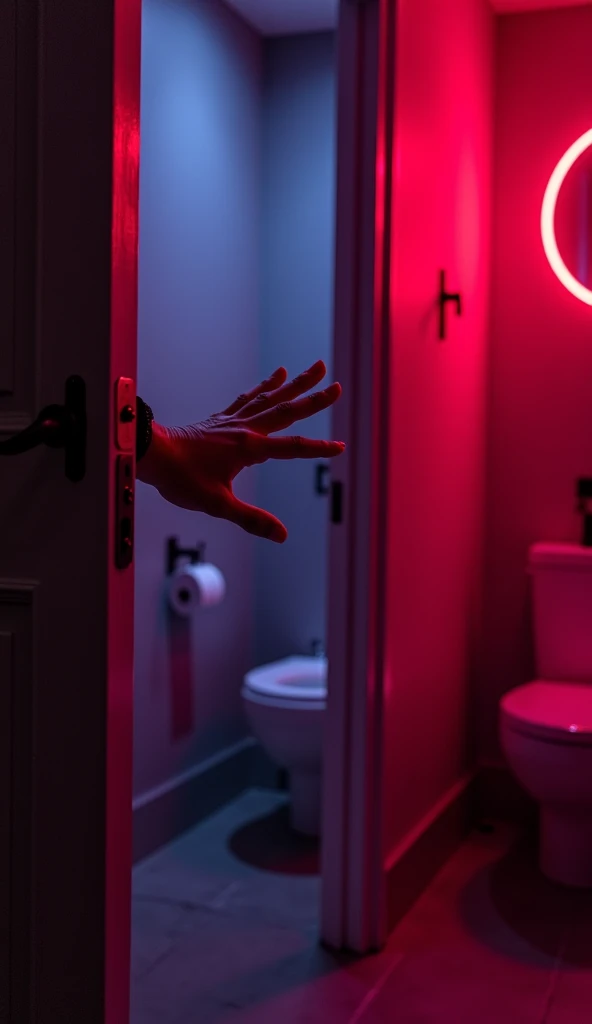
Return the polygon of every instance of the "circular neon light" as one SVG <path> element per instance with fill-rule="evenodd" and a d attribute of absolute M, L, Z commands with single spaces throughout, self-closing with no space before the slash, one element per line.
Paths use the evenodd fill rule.
<path fill-rule="evenodd" d="M 544 196 L 541 213 L 541 232 L 544 249 L 549 263 L 555 274 L 568 291 L 585 303 L 592 306 L 592 291 L 580 283 L 568 269 L 559 252 L 555 232 L 555 211 L 559 192 L 570 169 L 578 159 L 592 144 L 592 128 L 583 135 L 568 149 L 555 168 L 549 180 Z"/>

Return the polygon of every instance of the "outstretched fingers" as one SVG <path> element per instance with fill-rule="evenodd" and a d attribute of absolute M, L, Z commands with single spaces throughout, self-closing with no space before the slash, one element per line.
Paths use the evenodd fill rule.
<path fill-rule="evenodd" d="M 229 494 L 220 510 L 220 516 L 240 527 L 247 532 L 255 536 L 271 540 L 277 543 L 284 543 L 288 535 L 287 530 L 280 520 L 264 510 L 241 501 L 233 494 Z"/>
<path fill-rule="evenodd" d="M 309 368 L 289 382 L 274 390 L 272 394 L 266 394 L 265 389 L 242 408 L 243 417 L 252 419 L 259 414 L 281 403 L 285 403 L 299 397 L 316 386 L 326 375 L 326 367 L 323 360 L 319 360 Z"/>
<path fill-rule="evenodd" d="M 308 418 L 332 406 L 341 395 L 341 385 L 337 382 L 332 384 L 323 390 L 293 401 L 283 401 L 267 410 L 249 418 L 248 424 L 251 429 L 262 432 L 266 434 L 288 428 L 297 421 Z M 278 397 L 284 389 L 280 389 L 277 393 Z"/>
<path fill-rule="evenodd" d="M 268 459 L 306 459 L 333 458 L 343 453 L 346 448 L 345 442 L 316 440 L 298 436 L 287 436 L 276 438 L 261 438 L 261 453 Z"/>
<path fill-rule="evenodd" d="M 250 391 L 240 396 L 228 407 L 223 411 L 223 415 L 232 415 L 242 410 L 252 401 L 260 395 L 268 391 L 273 391 L 280 388 L 287 378 L 287 372 L 284 367 L 280 367 L 268 378 L 263 381 Z"/>

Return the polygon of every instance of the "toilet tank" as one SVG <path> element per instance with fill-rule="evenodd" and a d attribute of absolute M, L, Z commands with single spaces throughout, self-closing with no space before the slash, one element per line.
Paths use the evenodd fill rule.
<path fill-rule="evenodd" d="M 537 677 L 546 680 L 592 682 L 592 550 L 578 545 L 539 543 L 529 549 L 529 569 L 532 579 L 533 623 Z"/>

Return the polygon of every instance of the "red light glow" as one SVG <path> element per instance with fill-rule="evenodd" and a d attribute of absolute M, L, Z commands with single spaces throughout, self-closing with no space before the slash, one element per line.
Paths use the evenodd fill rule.
<path fill-rule="evenodd" d="M 575 278 L 560 255 L 555 232 L 555 212 L 559 193 L 569 171 L 584 152 L 592 146 L 592 128 L 574 142 L 559 161 L 550 178 L 544 196 L 541 212 L 541 232 L 544 249 L 551 268 L 566 289 L 583 302 L 592 306 L 592 291 Z"/>

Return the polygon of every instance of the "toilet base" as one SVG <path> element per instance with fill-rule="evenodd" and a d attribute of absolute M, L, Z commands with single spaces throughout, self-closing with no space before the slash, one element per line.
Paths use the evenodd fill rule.
<path fill-rule="evenodd" d="M 542 807 L 541 812 L 540 837 L 540 867 L 543 874 L 552 881 L 571 887 L 592 887 L 592 815 L 580 816 L 561 809 Z"/>
<path fill-rule="evenodd" d="M 294 830 L 308 836 L 319 836 L 321 829 L 321 776 L 319 772 L 293 771 L 290 773 L 291 817 L 291 825 Z"/>

